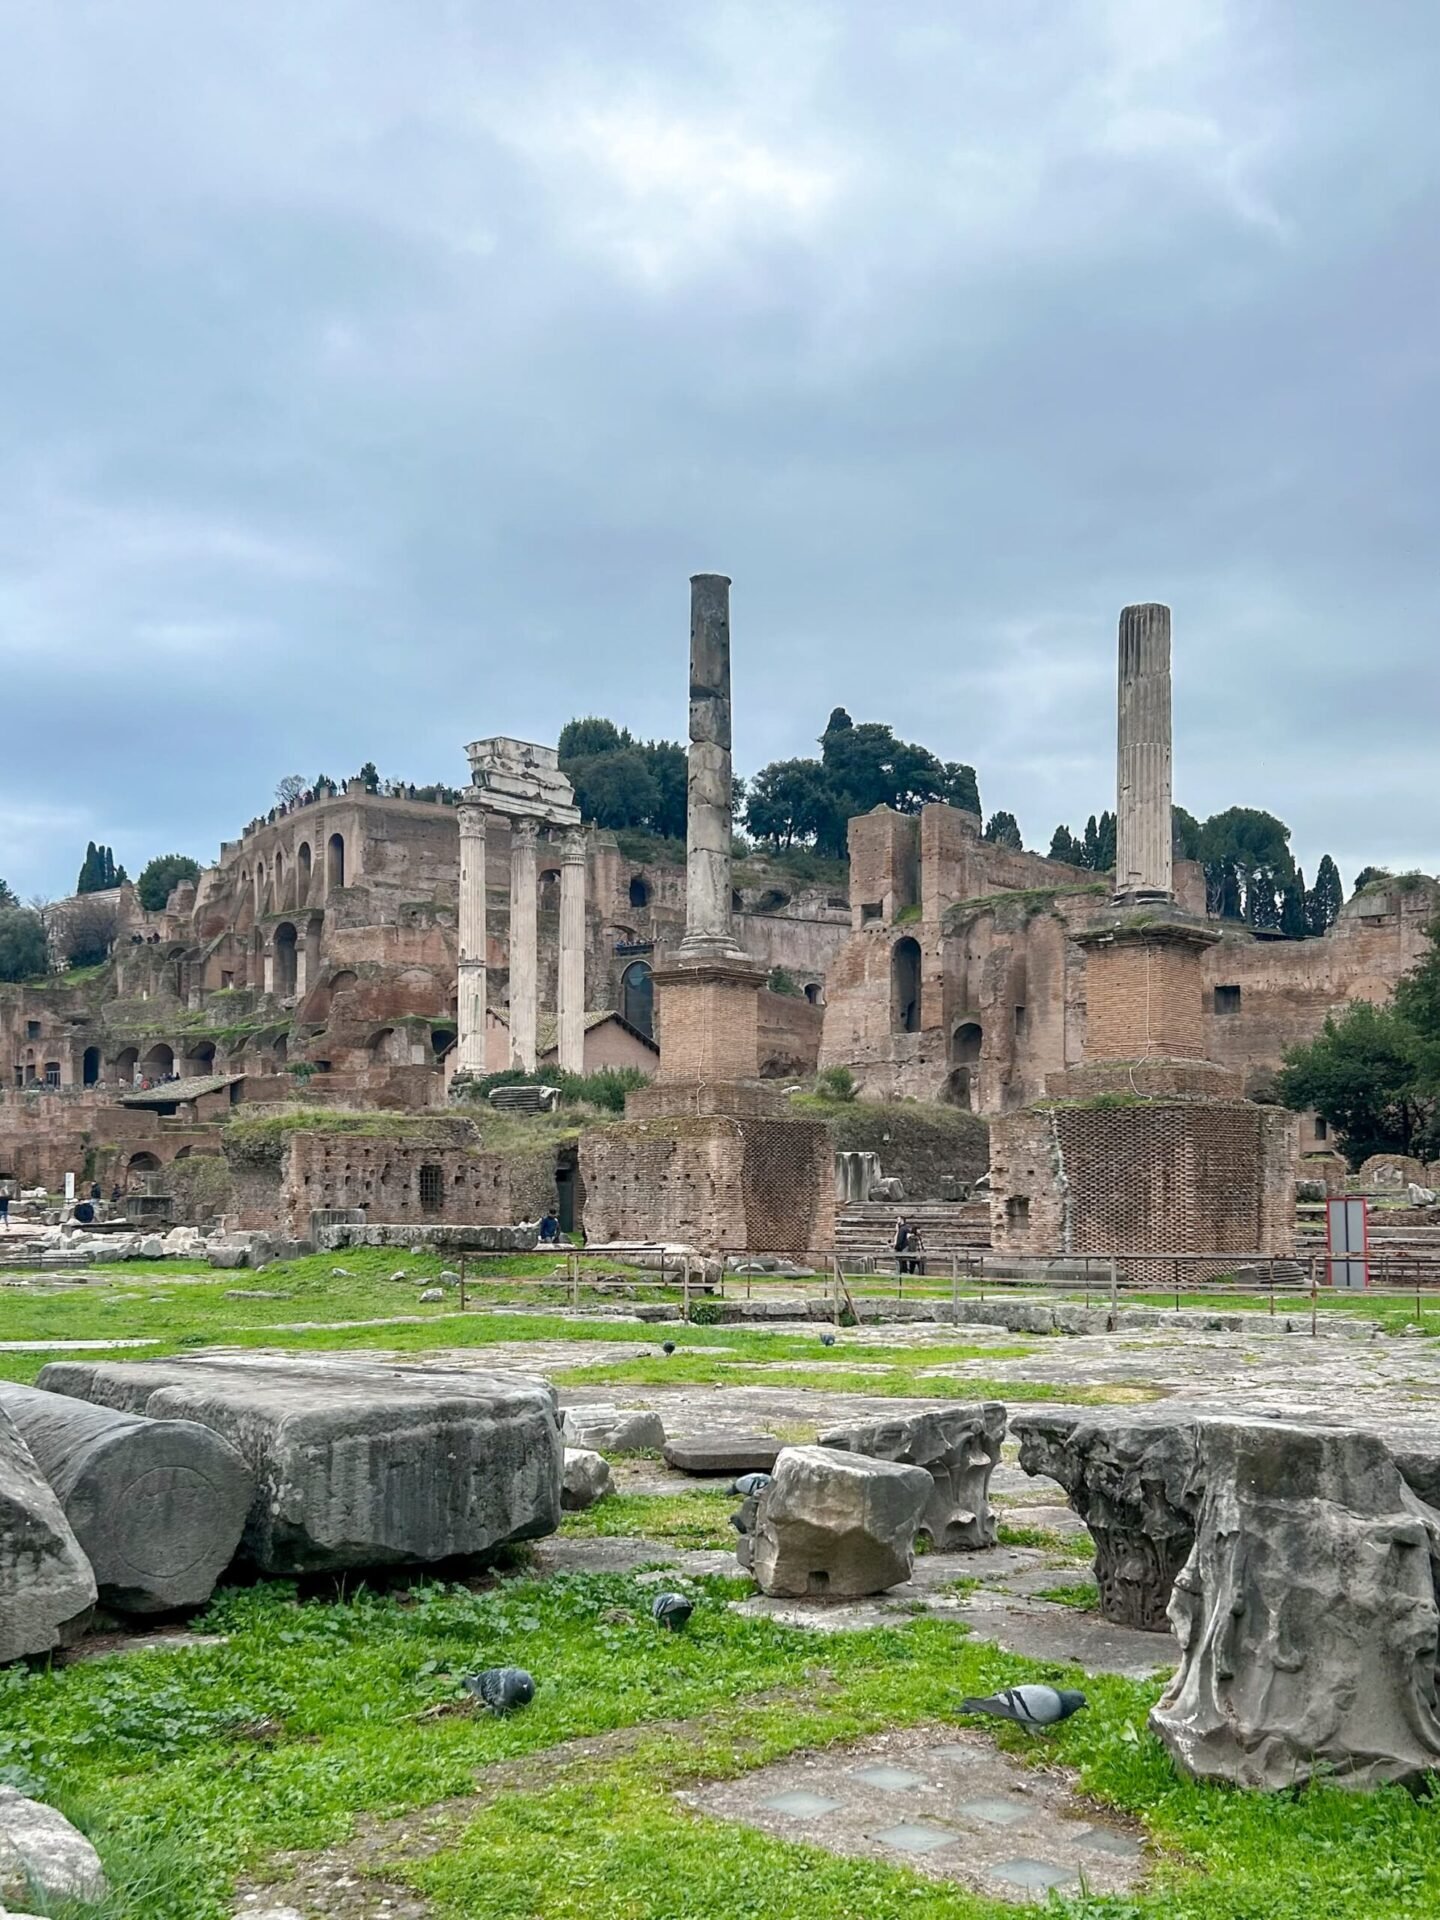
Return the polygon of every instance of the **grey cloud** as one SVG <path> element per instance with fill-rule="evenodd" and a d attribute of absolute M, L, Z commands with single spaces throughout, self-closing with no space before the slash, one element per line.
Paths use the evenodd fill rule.
<path fill-rule="evenodd" d="M 974 6 L 581 4 L 206 8 L 149 0 L 48 12 L 0 0 L 7 52 L 0 111 L 0 677 L 10 729 L 0 773 L 0 871 L 24 892 L 67 888 L 87 837 L 108 839 L 131 866 L 178 843 L 208 858 L 292 768 L 458 778 L 461 741 L 493 729 L 550 737 L 573 711 L 605 710 L 647 734 L 681 730 L 687 573 L 712 566 L 733 574 L 741 763 L 807 750 L 837 700 L 978 765 L 987 805 L 1013 808 L 1032 843 L 1110 798 L 1114 620 L 1124 601 L 1158 596 L 1176 608 L 1177 795 L 1197 813 L 1236 801 L 1273 807 L 1293 824 L 1300 857 L 1440 866 L 1428 820 L 1437 691 L 1435 527 L 1436 32 L 1425 0 L 1283 7 L 1278 0 L 981 0 Z"/>

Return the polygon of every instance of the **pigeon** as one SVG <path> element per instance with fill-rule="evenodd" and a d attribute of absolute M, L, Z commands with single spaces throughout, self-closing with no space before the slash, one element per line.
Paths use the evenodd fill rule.
<path fill-rule="evenodd" d="M 463 1685 L 483 1706 L 496 1713 L 505 1714 L 530 1703 L 534 1698 L 535 1684 L 531 1674 L 515 1666 L 486 1669 L 478 1674 L 465 1677 Z"/>
<path fill-rule="evenodd" d="M 661 1592 L 652 1603 L 652 1615 L 658 1624 L 673 1632 L 681 1631 L 688 1623 L 693 1612 L 693 1603 L 683 1595 L 673 1592 Z"/>
<path fill-rule="evenodd" d="M 758 1494 L 771 1483 L 773 1476 L 767 1472 L 750 1472 L 739 1477 L 733 1484 L 731 1490 L 732 1494 L 747 1500 Z"/>
<path fill-rule="evenodd" d="M 748 1499 L 746 1503 L 738 1510 L 730 1516 L 730 1524 L 739 1535 L 746 1535 L 752 1531 L 753 1509 L 753 1501 Z"/>
<path fill-rule="evenodd" d="M 819 1337 L 822 1345 L 828 1348 L 836 1346 L 836 1336 L 831 1332 L 821 1332 Z"/>
<path fill-rule="evenodd" d="M 1009 1720 L 1021 1726 L 1033 1729 L 1054 1726 L 1067 1719 L 1087 1705 L 1086 1696 L 1079 1691 L 1055 1688 L 1040 1683 L 1004 1689 L 986 1698 L 966 1698 L 961 1705 L 961 1712 Z"/>
<path fill-rule="evenodd" d="M 672 1341 L 667 1341 L 662 1344 L 662 1353 L 667 1356 L 673 1355 L 676 1350 L 676 1344 Z"/>

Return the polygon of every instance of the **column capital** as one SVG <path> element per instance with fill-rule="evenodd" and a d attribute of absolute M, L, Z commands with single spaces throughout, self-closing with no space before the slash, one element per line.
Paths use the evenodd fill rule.
<path fill-rule="evenodd" d="M 510 827 L 513 847 L 534 849 L 538 843 L 539 825 L 535 818 L 521 817 L 511 820 Z"/>
<path fill-rule="evenodd" d="M 460 834 L 467 838 L 484 838 L 486 833 L 488 818 L 488 810 L 478 803 L 462 802 L 457 809 Z"/>
<path fill-rule="evenodd" d="M 586 836 L 583 828 L 571 827 L 563 830 L 558 837 L 559 854 L 562 865 L 583 865 L 586 860 Z"/>

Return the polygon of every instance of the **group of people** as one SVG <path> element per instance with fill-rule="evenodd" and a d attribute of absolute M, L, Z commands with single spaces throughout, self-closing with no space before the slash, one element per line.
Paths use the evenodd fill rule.
<path fill-rule="evenodd" d="M 902 1275 L 923 1275 L 925 1271 L 924 1245 L 919 1228 L 902 1216 L 897 1221 L 893 1244 L 893 1250 L 897 1258 L 897 1272 Z"/>

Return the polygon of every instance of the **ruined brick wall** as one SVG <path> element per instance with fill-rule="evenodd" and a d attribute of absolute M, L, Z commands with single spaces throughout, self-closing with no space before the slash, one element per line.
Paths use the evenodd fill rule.
<path fill-rule="evenodd" d="M 537 1219 L 556 1202 L 556 1150 L 516 1154 L 450 1146 L 436 1141 L 375 1138 L 343 1133 L 291 1134 L 281 1184 L 280 1204 L 283 1223 L 293 1238 L 307 1237 L 312 1209 L 364 1208 L 369 1222 L 389 1224 L 509 1225 L 523 1219 Z"/>
<path fill-rule="evenodd" d="M 1078 1105 L 1031 1108 L 995 1119 L 991 1126 L 992 1239 L 997 1251 L 1038 1254 L 1292 1254 L 1294 1245 L 1294 1188 L 1297 1136 L 1294 1117 L 1282 1110 L 1236 1101 Z"/>
<path fill-rule="evenodd" d="M 757 1040 L 760 1077 L 765 1078 L 801 1078 L 813 1075 L 817 1067 L 824 1021 L 823 1009 L 800 997 L 778 994 L 762 988 L 757 1005 Z"/>
<path fill-rule="evenodd" d="M 919 819 L 879 807 L 872 812 L 852 819 L 848 828 L 852 924 L 856 929 L 878 922 L 890 925 L 899 913 L 919 904 Z"/>
<path fill-rule="evenodd" d="M 580 1143 L 579 1167 L 585 1194 L 585 1222 L 590 1241 L 660 1241 L 690 1245 L 703 1252 L 800 1253 L 834 1246 L 833 1162 L 828 1133 L 820 1123 L 712 1114 L 647 1118 L 585 1132 Z"/>

